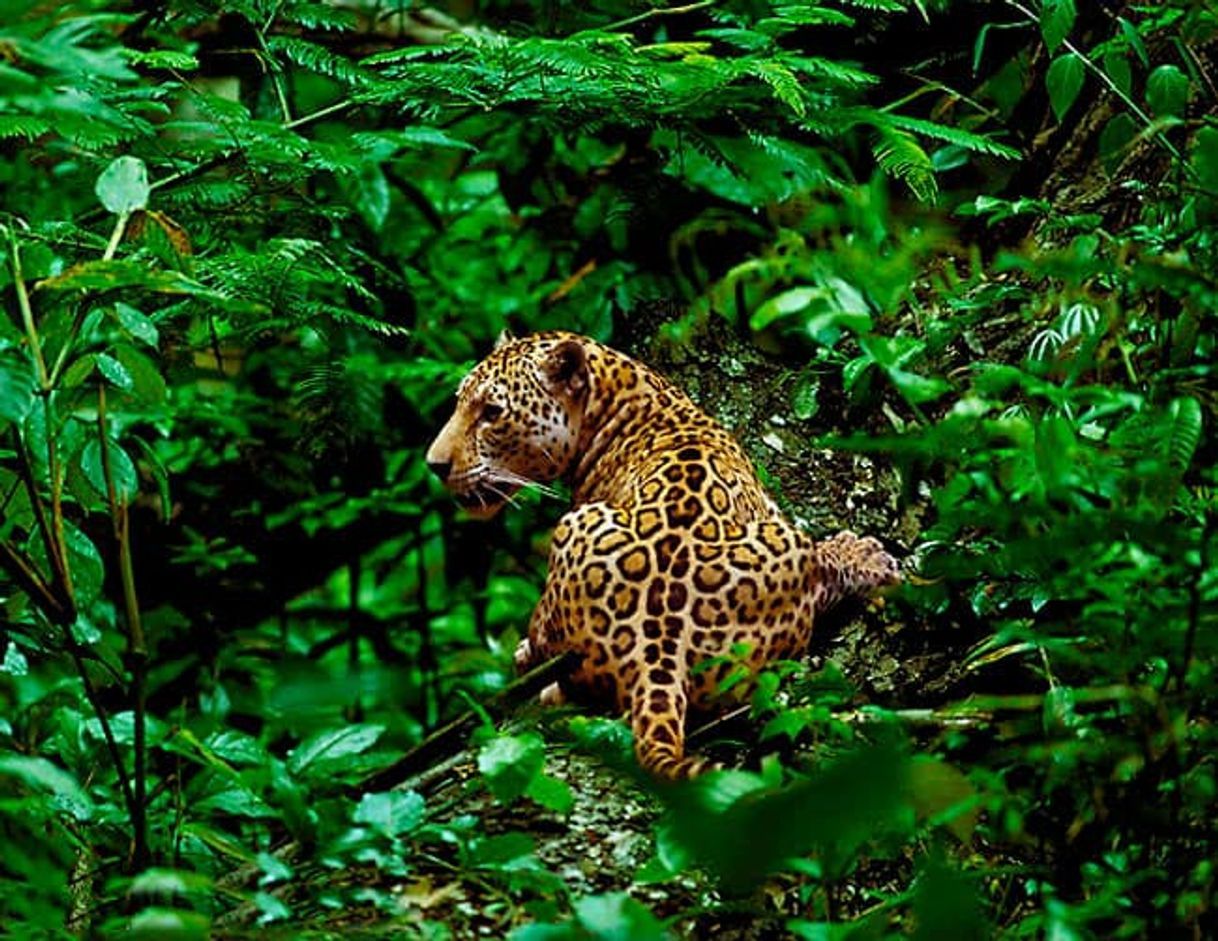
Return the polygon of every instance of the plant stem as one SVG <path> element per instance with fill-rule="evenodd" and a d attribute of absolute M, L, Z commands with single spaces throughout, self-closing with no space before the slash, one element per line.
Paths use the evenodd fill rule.
<path fill-rule="evenodd" d="M 106 248 L 101 259 L 107 261 L 112 260 L 121 241 L 130 217 L 130 212 L 122 212 L 117 215 L 116 221 Z"/>
<path fill-rule="evenodd" d="M 1202 597 L 1201 584 L 1208 572 L 1210 539 L 1213 529 L 1213 517 L 1207 508 L 1204 518 L 1204 523 L 1201 530 L 1199 552 L 1199 563 L 1189 587 L 1188 620 L 1181 663 L 1176 678 L 1176 687 L 1180 692 L 1185 688 L 1189 668 L 1194 655 L 1196 637 L 1201 616 Z"/>
<path fill-rule="evenodd" d="M 713 6 L 717 0 L 702 0 L 677 7 L 653 9 L 609 24 L 598 29 L 606 31 L 612 31 L 642 22 L 655 17 L 682 15 Z"/>
<path fill-rule="evenodd" d="M 40 387 L 45 394 L 49 389 L 49 378 L 45 360 L 33 316 L 32 309 L 24 280 L 20 257 L 19 245 L 15 233 L 10 229 L 6 229 L 10 245 L 10 266 L 19 307 L 28 343 L 38 371 Z"/>
<path fill-rule="evenodd" d="M 128 506 L 125 495 L 120 497 L 116 488 L 109 453 L 109 442 L 106 424 L 106 399 L 104 382 L 98 382 L 98 412 L 97 416 L 101 463 L 115 537 L 119 552 L 120 573 L 128 632 L 127 660 L 131 678 L 130 694 L 133 701 L 134 791 L 131 818 L 133 833 L 132 865 L 135 871 L 143 870 L 148 864 L 146 809 L 146 680 L 148 656 L 135 583 L 131 549 Z"/>

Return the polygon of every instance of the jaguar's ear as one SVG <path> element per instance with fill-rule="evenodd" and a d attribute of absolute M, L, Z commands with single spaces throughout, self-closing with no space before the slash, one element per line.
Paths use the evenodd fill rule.
<path fill-rule="evenodd" d="M 543 373 L 550 384 L 574 399 L 581 398 L 588 388 L 589 378 L 587 356 L 584 346 L 577 339 L 565 339 L 547 353 L 543 366 Z"/>
<path fill-rule="evenodd" d="M 512 341 L 516 338 L 509 328 L 504 328 L 498 335 L 492 348 L 496 350 Z"/>

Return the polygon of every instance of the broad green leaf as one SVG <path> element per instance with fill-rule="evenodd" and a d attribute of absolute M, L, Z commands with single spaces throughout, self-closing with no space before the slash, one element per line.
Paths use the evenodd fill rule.
<path fill-rule="evenodd" d="M 915 929 L 912 935 L 914 941 L 938 941 L 945 938 L 961 941 L 981 941 L 994 937 L 993 926 L 987 924 L 976 880 L 973 876 L 950 868 L 941 853 L 936 852 L 923 862 L 916 880 L 913 907 Z M 1046 937 L 1064 941 L 1063 936 L 1051 931 Z"/>
<path fill-rule="evenodd" d="M 1188 100 L 1190 83 L 1188 78 L 1177 66 L 1168 64 L 1160 66 L 1153 71 L 1147 80 L 1146 93 L 1147 102 L 1157 117 L 1176 116 L 1182 112 Z"/>
<path fill-rule="evenodd" d="M 819 402 L 820 382 L 819 377 L 811 374 L 801 375 L 793 392 L 791 405 L 794 416 L 801 421 L 809 420 L 816 414 L 819 408 Z"/>
<path fill-rule="evenodd" d="M 344 757 L 360 754 L 372 747 L 384 732 L 384 726 L 368 724 L 354 724 L 341 728 L 324 731 L 311 736 L 289 753 L 287 769 L 296 774 L 315 768 L 320 762 L 328 763 Z"/>
<path fill-rule="evenodd" d="M 110 212 L 116 214 L 128 214 L 136 210 L 146 208 L 151 191 L 148 179 L 146 166 L 142 160 L 129 156 L 123 156 L 114 160 L 103 172 L 97 180 L 95 191 L 103 206 Z"/>
<path fill-rule="evenodd" d="M 486 743 L 479 751 L 478 767 L 492 793 L 500 802 L 509 803 L 525 793 L 535 777 L 540 773 L 544 763 L 544 743 L 540 736 L 534 733 L 527 733 L 519 736 L 500 735 Z"/>
<path fill-rule="evenodd" d="M 1126 94 L 1130 93 L 1132 86 L 1132 73 L 1127 54 L 1122 52 L 1110 51 L 1103 56 L 1103 69 L 1119 90 Z"/>
<path fill-rule="evenodd" d="M 1170 425 L 1168 455 L 1172 468 L 1182 474 L 1190 465 L 1201 440 L 1203 425 L 1202 409 L 1197 399 L 1190 396 L 1185 396 L 1172 401 L 1169 408 Z"/>
<path fill-rule="evenodd" d="M 135 466 L 124 449 L 114 441 L 108 439 L 106 454 L 117 499 L 122 503 L 130 504 L 138 493 L 139 481 Z M 100 443 L 95 437 L 85 445 L 80 458 L 81 468 L 89 482 L 102 497 L 108 497 L 108 490 Z"/>
<path fill-rule="evenodd" d="M 132 880 L 129 891 L 136 895 L 149 895 L 161 897 L 208 893 L 214 886 L 213 880 L 205 874 L 197 872 L 163 868 L 153 868 L 140 873 Z"/>
<path fill-rule="evenodd" d="M 822 288 L 805 286 L 787 290 L 764 302 L 751 316 L 749 326 L 756 331 L 763 330 L 777 320 L 797 313 L 805 309 L 815 300 L 825 295 Z"/>
<path fill-rule="evenodd" d="M 1201 185 L 1213 193 L 1218 193 L 1218 128 L 1206 126 L 1198 129 L 1193 142 L 1190 163 Z"/>
<path fill-rule="evenodd" d="M 575 903 L 574 910 L 577 922 L 584 928 L 590 938 L 599 941 L 663 941 L 672 937 L 662 924 L 647 908 L 624 892 L 617 892 L 596 896 L 586 896 Z"/>
<path fill-rule="evenodd" d="M 147 345 L 155 348 L 159 341 L 159 333 L 156 326 L 149 317 L 133 306 L 122 302 L 117 302 L 111 310 L 115 318 L 123 328 L 128 333 L 135 339 Z"/>
<path fill-rule="evenodd" d="M 423 819 L 425 806 L 423 797 L 414 791 L 392 791 L 380 793 L 368 793 L 363 796 L 353 815 L 354 822 L 368 825 L 387 837 L 393 838 L 412 831 L 417 828 Z"/>
<path fill-rule="evenodd" d="M 570 787 L 566 782 L 545 774 L 538 774 L 533 777 L 526 791 L 526 796 L 542 806 L 559 814 L 568 814 L 572 808 L 574 800 Z"/>
<path fill-rule="evenodd" d="M 96 355 L 95 364 L 99 372 L 115 387 L 125 390 L 131 390 L 134 385 L 134 380 L 129 371 L 117 360 L 108 354 L 102 353 Z"/>
<path fill-rule="evenodd" d="M 1124 156 L 1125 148 L 1136 139 L 1138 131 L 1137 126 L 1129 115 L 1123 113 L 1119 113 L 1109 120 L 1101 132 L 1099 142 L 1099 154 L 1107 166 L 1112 167 L 1119 163 Z"/>
<path fill-rule="evenodd" d="M 0 421 L 22 421 L 28 413 L 33 403 L 37 384 L 37 380 L 33 365 L 26 357 L 12 354 L 0 354 Z"/>
<path fill-rule="evenodd" d="M 1144 67 L 1148 68 L 1150 63 L 1149 56 L 1142 38 L 1137 29 L 1127 18 L 1122 16 L 1117 18 L 1122 34 L 1141 62 Z"/>
<path fill-rule="evenodd" d="M 86 821 L 92 816 L 94 808 L 93 801 L 72 775 L 46 759 L 14 754 L 2 754 L 0 758 L 0 778 L 15 778 L 31 788 L 52 795 L 57 805 L 63 810 L 79 821 Z M 11 794 L 11 785 L 6 785 L 3 790 Z"/>
<path fill-rule="evenodd" d="M 205 746 L 218 757 L 235 765 L 243 765 L 258 766 L 266 763 L 268 759 L 265 747 L 253 736 L 233 729 L 227 729 L 210 735 L 205 742 Z"/>
<path fill-rule="evenodd" d="M 1042 0 L 1040 19 L 1040 29 L 1050 52 L 1054 52 L 1068 36 L 1073 28 L 1077 15 L 1075 0 Z"/>
<path fill-rule="evenodd" d="M 791 857 L 816 848 L 827 857 L 841 858 L 850 848 L 892 826 L 907 807 L 908 761 L 897 749 L 876 746 L 854 751 L 840 760 L 786 786 L 772 789 L 760 776 L 743 772 L 713 772 L 682 787 L 657 793 L 667 806 L 674 837 L 686 847 L 693 859 L 717 875 L 726 891 L 737 893 L 752 888 Z M 806 814 L 807 807 L 817 807 L 817 814 Z"/>
<path fill-rule="evenodd" d="M 93 373 L 96 367 L 97 353 L 87 353 L 74 360 L 63 372 L 57 383 L 58 388 L 69 389 L 77 387 L 84 383 Z"/>
<path fill-rule="evenodd" d="M 113 351 L 118 362 L 131 379 L 130 392 L 142 403 L 150 405 L 159 405 L 165 402 L 167 393 L 165 381 L 158 366 L 145 354 L 129 345 L 120 345 Z"/>
<path fill-rule="evenodd" d="M 471 842 L 469 853 L 469 861 L 473 866 L 494 869 L 516 864 L 522 859 L 532 856 L 535 850 L 534 842 L 527 834 L 520 832 L 511 832 L 492 836 L 480 837 Z"/>
<path fill-rule="evenodd" d="M 1068 53 L 1054 59 L 1049 68 L 1046 77 L 1046 84 L 1052 108 L 1058 120 L 1062 120 L 1076 100 L 1084 82 L 1084 66 L 1080 57 L 1073 53 Z"/>
<path fill-rule="evenodd" d="M 202 941 L 206 941 L 210 936 L 210 923 L 206 916 L 195 912 L 165 907 L 150 907 L 142 910 L 132 916 L 122 932 L 122 936 L 137 941 Z"/>
<path fill-rule="evenodd" d="M 388 182 L 379 164 L 371 161 L 364 161 L 358 171 L 347 178 L 347 189 L 354 207 L 364 219 L 371 231 L 380 232 L 388 216 L 390 208 L 390 191 Z"/>

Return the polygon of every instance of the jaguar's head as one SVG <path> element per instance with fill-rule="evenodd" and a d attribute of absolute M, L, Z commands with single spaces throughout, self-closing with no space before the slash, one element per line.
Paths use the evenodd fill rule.
<path fill-rule="evenodd" d="M 455 411 L 428 449 L 426 462 L 461 504 L 476 518 L 490 519 L 524 486 L 550 483 L 563 475 L 575 458 L 583 416 L 591 385 L 586 341 L 573 334 L 549 333 L 518 339 L 500 340 L 493 352 L 473 368 L 459 386 Z"/>

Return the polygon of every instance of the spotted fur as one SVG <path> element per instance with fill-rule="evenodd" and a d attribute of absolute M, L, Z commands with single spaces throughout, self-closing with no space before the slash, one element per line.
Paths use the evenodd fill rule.
<path fill-rule="evenodd" d="M 551 331 L 502 343 L 462 381 L 454 414 L 429 448 L 427 462 L 461 503 L 479 518 L 494 516 L 522 485 L 564 480 L 573 488 L 573 506 L 553 532 L 545 589 L 516 655 L 520 670 L 570 649 L 583 654 L 583 663 L 568 680 L 543 692 L 543 702 L 558 702 L 568 695 L 600 700 L 630 714 L 639 763 L 663 777 L 687 777 L 706 765 L 684 753 L 684 727 L 687 711 L 716 709 L 716 691 L 731 665 L 694 669 L 703 661 L 728 656 L 735 645 L 748 645 L 747 664 L 752 668 L 800 653 L 807 646 L 815 616 L 840 598 L 899 581 L 898 565 L 876 540 L 844 532 L 818 543 L 788 522 L 767 495 L 742 449 L 727 431 L 653 370 L 590 339 Z"/>

